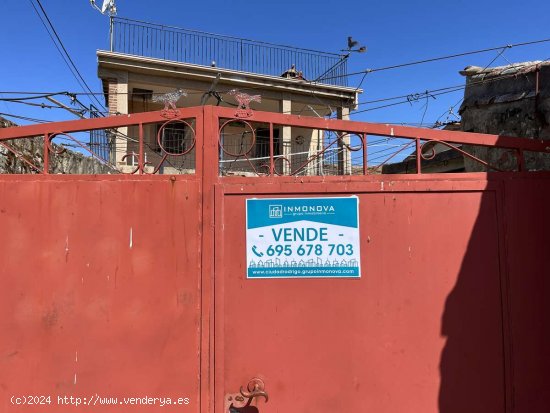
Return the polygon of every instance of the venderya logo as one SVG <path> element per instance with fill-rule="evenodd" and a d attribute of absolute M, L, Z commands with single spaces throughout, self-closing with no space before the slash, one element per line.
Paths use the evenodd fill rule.
<path fill-rule="evenodd" d="M 269 217 L 272 218 L 282 218 L 283 214 L 283 209 L 282 205 L 270 205 L 269 208 Z"/>

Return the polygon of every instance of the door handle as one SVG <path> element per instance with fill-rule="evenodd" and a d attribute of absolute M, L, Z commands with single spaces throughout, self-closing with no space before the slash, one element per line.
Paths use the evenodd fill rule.
<path fill-rule="evenodd" d="M 264 381 L 258 378 L 253 378 L 248 383 L 245 390 L 242 385 L 240 388 L 239 393 L 229 394 L 225 396 L 225 413 L 258 413 L 259 411 L 256 406 L 251 406 L 252 401 L 257 398 L 264 398 L 268 403 L 269 397 L 266 391 Z"/>

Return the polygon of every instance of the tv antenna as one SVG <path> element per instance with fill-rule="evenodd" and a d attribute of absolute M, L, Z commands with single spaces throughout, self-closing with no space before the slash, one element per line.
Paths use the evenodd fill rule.
<path fill-rule="evenodd" d="M 115 0 L 104 0 L 101 8 L 97 5 L 95 0 L 90 0 L 90 2 L 91 6 L 101 13 L 103 14 L 107 14 L 111 17 L 116 15 L 117 11 L 115 3 Z"/>

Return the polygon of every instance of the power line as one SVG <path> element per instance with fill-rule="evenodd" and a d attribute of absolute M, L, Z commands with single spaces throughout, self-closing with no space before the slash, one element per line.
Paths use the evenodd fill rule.
<path fill-rule="evenodd" d="M 33 8 L 35 12 L 39 18 L 42 24 L 49 36 L 68 69 L 75 78 L 80 86 L 84 89 L 85 88 L 80 80 L 74 72 L 74 70 L 69 63 L 66 57 L 61 50 L 59 46 L 52 35 L 42 16 L 37 9 L 32 1 L 33 0 L 29 0 L 29 2 Z"/>
<path fill-rule="evenodd" d="M 94 99 L 100 106 L 104 107 L 104 105 L 96 98 L 91 89 L 81 74 L 68 52 L 60 38 L 56 30 L 42 5 L 40 0 L 36 0 L 36 1 L 42 12 L 47 21 L 50 28 L 62 49 L 66 57 L 65 62 L 66 64 L 68 59 L 68 61 L 74 70 L 74 73 L 72 69 L 71 72 L 76 79 L 80 79 L 79 83 L 83 84 L 86 90 L 91 93 Z M 36 8 L 31 0 L 29 0 L 35 11 L 40 18 L 45 27 L 57 48 L 61 54 L 61 51 L 52 37 L 50 32 L 46 26 L 42 17 Z M 76 74 L 78 77 L 75 76 L 75 72 Z"/>
<path fill-rule="evenodd" d="M 31 95 L 35 95 L 46 94 L 52 96 L 60 94 L 69 93 L 67 92 L 39 92 L 19 91 L 0 91 L 0 94 L 12 94 Z"/>
<path fill-rule="evenodd" d="M 1 113 L 0 111 L 0 116 L 5 116 L 17 119 L 28 121 L 36 123 L 48 123 L 52 121 L 41 119 L 32 118 L 18 115 L 6 113 Z"/>
<path fill-rule="evenodd" d="M 34 96 L 25 97 L 11 98 L 4 98 L 0 99 L 0 100 L 9 102 L 13 102 L 20 101 L 37 99 L 50 97 L 62 94 L 67 94 L 67 92 L 60 92 L 56 93 L 38 94 Z"/>
<path fill-rule="evenodd" d="M 378 68 L 362 70 L 363 71 L 354 72 L 343 75 L 322 78 L 318 80 L 328 80 L 336 78 L 346 77 L 358 75 L 366 73 L 370 73 L 401 68 L 416 65 L 438 61 L 451 59 L 470 55 L 484 53 L 504 49 L 509 49 L 515 47 L 519 47 L 541 43 L 550 42 L 550 38 L 507 45 L 459 53 L 433 58 L 426 59 L 393 65 Z"/>
<path fill-rule="evenodd" d="M 23 105 L 39 107 L 49 109 L 66 109 L 61 107 L 43 103 L 36 103 L 24 101 L 20 101 L 16 100 L 17 101 L 12 101 L 8 100 L 8 102 L 12 103 L 23 104 Z M 2 101 L 1 98 L 0 101 Z"/>
<path fill-rule="evenodd" d="M 493 61 L 501 55 L 506 49 L 542 43 L 546 42 L 550 42 L 550 38 L 501 46 L 448 55 L 434 58 L 426 59 L 400 64 L 393 65 L 372 69 L 367 69 L 362 71 L 350 73 L 333 77 L 327 77 L 319 79 L 321 80 L 328 80 L 332 78 L 346 76 L 351 76 L 363 74 L 363 78 L 356 90 L 360 88 L 366 74 L 375 72 L 400 68 L 415 65 L 454 58 L 469 55 L 490 52 L 488 51 L 502 50 Z M 52 25 L 39 0 L 36 0 L 40 6 L 61 45 L 73 67 L 77 69 Z M 86 83 L 86 88 L 89 92 L 73 93 L 75 95 L 83 95 L 95 97 L 97 95 L 103 95 L 103 92 L 92 92 Z M 6 91 L 0 93 L 5 94 L 39 94 L 45 92 L 22 92 Z M 130 94 L 134 95 L 145 94 L 152 94 L 148 92 L 125 92 L 121 93 L 115 92 L 117 94 Z M 253 87 L 242 88 L 239 90 L 254 90 L 264 88 L 265 85 Z M 67 94 L 68 92 L 49 93 L 50 97 L 56 94 Z M 31 0 L 29 0 L 40 18 L 41 17 Z M 310 84 L 314 84 L 318 80 L 306 81 Z M 200 94 L 204 92 L 190 92 L 187 94 Z M 85 81 L 77 70 L 78 74 L 85 84 Z M 103 106 L 100 102 L 96 99 L 99 104 Z M 157 94 L 164 94 L 160 92 Z M 54 43 L 57 47 L 55 40 Z"/>
<path fill-rule="evenodd" d="M 462 102 L 464 98 L 462 96 L 456 103 L 438 117 L 432 126 L 433 129 L 440 126 L 444 126 L 449 124 L 449 119 L 452 114 L 459 119 L 459 118 L 454 112 L 455 107 Z M 504 58 L 503 54 L 508 49 L 504 48 L 483 68 L 482 73 L 490 66 L 500 57 Z M 440 122 L 441 118 L 446 115 L 447 113 L 447 117 L 445 122 Z"/>
<path fill-rule="evenodd" d="M 383 102 L 405 98 L 405 100 L 388 104 L 366 109 L 353 112 L 353 114 L 356 114 L 379 109 L 417 101 L 427 96 L 436 96 L 456 92 L 465 89 L 466 84 L 441 88 L 418 93 L 385 98 L 362 102 L 357 105 Z M 492 77 L 488 79 L 483 79 L 470 82 L 467 86 L 474 86 L 479 84 L 488 83 L 508 78 L 517 76 L 516 72 L 511 74 L 503 74 Z M 534 67 L 550 60 L 550 57 L 544 60 L 525 67 Z"/>
<path fill-rule="evenodd" d="M 364 112 L 407 103 L 412 103 L 426 97 L 428 95 L 437 96 L 458 91 L 465 89 L 465 84 L 451 86 L 402 95 L 359 102 L 356 104 L 359 105 L 387 102 L 400 99 L 406 99 L 402 101 L 354 112 L 356 114 Z M 53 96 L 57 94 L 61 94 L 70 96 L 83 95 L 94 95 L 103 93 L 85 92 L 78 92 L 74 93 L 66 92 L 47 93 L 39 92 L 27 92 L 3 91 L 2 94 L 35 94 L 38 96 L 23 98 L 2 98 L 0 101 L 6 101 L 24 104 L 46 108 L 58 108 L 55 106 L 22 101 L 47 96 Z M 516 76 L 516 73 L 499 75 L 489 78 L 470 82 L 468 86 L 496 81 L 505 78 Z M 123 93 L 114 92 L 114 94 L 120 95 L 137 94 L 152 95 L 148 92 L 121 92 Z M 549 59 L 544 60 L 525 67 L 527 67 L 539 65 L 548 61 Z M 489 64 L 486 68 L 500 56 L 502 55 L 502 50 Z M 191 92 L 188 94 L 205 94 L 201 91 Z M 222 99 L 220 100 L 225 103 L 235 105 Z M 314 111 L 303 108 L 303 111 Z M 252 88 L 244 88 L 240 90 L 246 90 Z M 218 94 L 225 93 L 219 90 Z M 109 113 L 102 111 L 97 111 L 101 113 Z M 315 95 L 314 90 L 311 94 Z M 364 77 L 367 75 L 364 73 Z M 164 94 L 159 92 L 158 94 Z"/>

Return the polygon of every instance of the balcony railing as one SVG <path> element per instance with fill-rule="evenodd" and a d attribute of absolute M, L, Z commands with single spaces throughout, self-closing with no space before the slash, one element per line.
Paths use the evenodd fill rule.
<path fill-rule="evenodd" d="M 210 66 L 215 62 L 216 67 L 274 76 L 280 76 L 294 65 L 296 71 L 301 71 L 305 80 L 314 81 L 322 77 L 319 83 L 342 86 L 347 86 L 347 63 L 345 58 L 338 54 L 298 48 L 190 30 L 116 17 L 112 17 L 110 47 L 111 51 L 172 61 Z"/>

